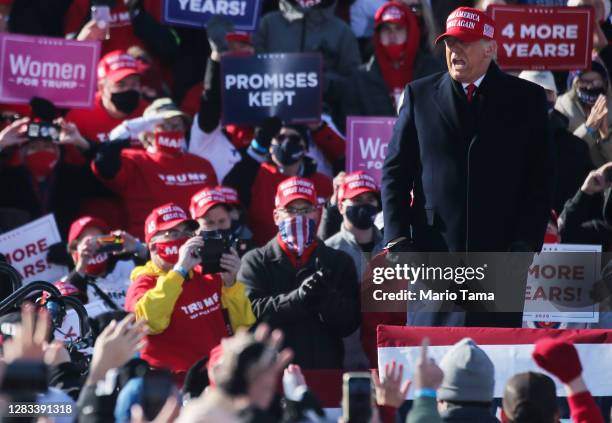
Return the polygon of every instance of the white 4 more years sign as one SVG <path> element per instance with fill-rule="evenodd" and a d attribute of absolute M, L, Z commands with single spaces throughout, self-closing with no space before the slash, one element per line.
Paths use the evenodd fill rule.
<path fill-rule="evenodd" d="M 601 246 L 597 245 L 565 244 L 544 244 L 541 253 L 536 254 L 528 273 L 523 320 L 527 322 L 593 323 L 597 323 L 599 319 L 599 305 L 591 299 L 590 294 L 593 284 L 599 280 L 601 271 Z"/>
<path fill-rule="evenodd" d="M 22 276 L 24 284 L 40 280 L 53 283 L 68 273 L 67 267 L 54 265 L 47 261 L 48 248 L 61 240 L 53 214 L 49 214 L 25 225 L 0 235 L 0 251 L 5 257 L 8 263 L 14 267 Z"/>

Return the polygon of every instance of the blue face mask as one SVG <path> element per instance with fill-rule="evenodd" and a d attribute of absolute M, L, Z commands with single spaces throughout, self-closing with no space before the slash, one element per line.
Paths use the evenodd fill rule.
<path fill-rule="evenodd" d="M 278 225 L 279 235 L 288 248 L 294 252 L 299 256 L 301 256 L 306 248 L 310 246 L 315 241 L 316 224 L 316 220 L 300 215 L 296 215 L 283 220 Z"/>

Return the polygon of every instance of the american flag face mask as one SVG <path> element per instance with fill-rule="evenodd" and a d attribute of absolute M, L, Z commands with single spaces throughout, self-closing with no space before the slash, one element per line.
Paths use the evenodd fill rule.
<path fill-rule="evenodd" d="M 315 236 L 316 224 L 315 220 L 306 217 L 301 215 L 298 215 L 282 220 L 278 226 L 280 236 L 287 246 L 299 256 L 303 254 L 304 250 L 314 242 Z"/>

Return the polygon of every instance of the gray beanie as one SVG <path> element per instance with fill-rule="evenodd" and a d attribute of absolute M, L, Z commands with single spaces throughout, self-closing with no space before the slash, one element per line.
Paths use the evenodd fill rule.
<path fill-rule="evenodd" d="M 443 381 L 437 392 L 438 400 L 464 402 L 491 402 L 494 394 L 494 365 L 485 352 L 476 345 L 472 339 L 465 338 L 453 346 L 444 356 L 441 361 L 440 366 L 444 373 Z"/>

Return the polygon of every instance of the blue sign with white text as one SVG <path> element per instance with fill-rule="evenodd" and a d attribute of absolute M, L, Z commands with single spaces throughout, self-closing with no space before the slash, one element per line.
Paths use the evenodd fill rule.
<path fill-rule="evenodd" d="M 257 27 L 258 20 L 260 15 L 261 5 L 261 0 L 164 0 L 163 5 L 163 19 L 164 23 L 175 25 L 201 28 L 204 27 L 211 18 L 216 15 L 224 17 L 233 23 L 235 29 L 241 31 L 254 31 Z"/>
<path fill-rule="evenodd" d="M 320 53 L 286 53 L 251 56 L 223 56 L 221 60 L 222 84 L 222 124 L 256 125 L 268 117 L 276 116 L 285 122 L 298 123 L 318 122 L 321 116 L 322 98 L 322 80 L 321 76 L 322 60 Z"/>

